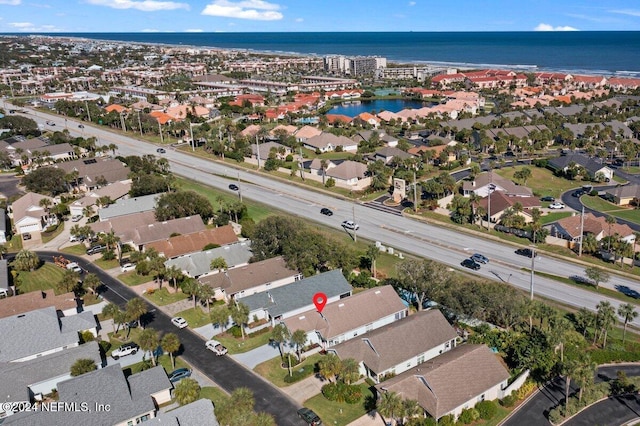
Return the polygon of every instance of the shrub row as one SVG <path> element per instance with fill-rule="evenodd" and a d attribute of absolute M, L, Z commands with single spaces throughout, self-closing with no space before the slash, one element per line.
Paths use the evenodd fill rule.
<path fill-rule="evenodd" d="M 285 383 L 294 383 L 306 378 L 310 376 L 314 373 L 314 365 L 308 365 L 301 368 L 296 368 L 290 376 L 287 371 L 287 373 L 283 379 Z"/>
<path fill-rule="evenodd" d="M 322 393 L 328 400 L 338 402 L 340 403 L 345 402 L 349 404 L 354 404 L 359 402 L 362 398 L 362 392 L 360 386 L 356 385 L 349 385 L 339 382 L 335 383 L 330 383 L 322 387 Z"/>

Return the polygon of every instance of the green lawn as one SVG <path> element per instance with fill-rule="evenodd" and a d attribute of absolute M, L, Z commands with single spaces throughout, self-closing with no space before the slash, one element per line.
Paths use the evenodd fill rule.
<path fill-rule="evenodd" d="M 212 401 L 216 407 L 221 404 L 221 402 L 229 398 L 226 392 L 221 389 L 217 387 L 203 387 L 200 392 L 199 399 L 208 399 Z"/>
<path fill-rule="evenodd" d="M 26 293 L 39 290 L 43 290 L 54 289 L 56 294 L 60 294 L 64 292 L 64 290 L 60 291 L 57 288 L 57 284 L 61 281 L 65 271 L 66 270 L 51 263 L 44 263 L 41 267 L 34 271 L 30 272 L 27 271 L 19 273 L 17 280 L 19 293 Z"/>
<path fill-rule="evenodd" d="M 309 408 L 316 412 L 322 420 L 323 424 L 330 425 L 345 426 L 366 414 L 367 412 L 364 405 L 367 398 L 373 398 L 373 394 L 367 384 L 361 384 L 363 398 L 361 402 L 355 404 L 339 403 L 327 400 L 322 394 L 317 395 L 305 401 L 304 406 Z"/>
<path fill-rule="evenodd" d="M 225 332 L 216 336 L 215 339 L 221 342 L 228 350 L 229 354 L 234 354 L 243 353 L 264 345 L 268 344 L 270 339 L 271 334 L 269 330 L 256 335 L 245 335 L 245 339 L 233 337 L 231 334 Z"/>
<path fill-rule="evenodd" d="M 118 279 L 124 283 L 129 286 L 134 286 L 142 284 L 153 281 L 153 277 L 146 275 L 138 275 L 134 269 L 133 271 L 129 271 L 124 273 L 117 276 Z"/>
<path fill-rule="evenodd" d="M 100 258 L 93 262 L 99 267 L 104 270 L 112 269 L 120 266 L 117 259 L 107 260 L 103 260 Z"/>
<path fill-rule="evenodd" d="M 189 296 L 179 291 L 174 293 L 169 293 L 164 286 L 161 290 L 156 290 L 152 293 L 145 293 L 144 296 L 150 301 L 156 305 L 162 306 L 176 302 L 182 300 L 187 299 Z"/>
<path fill-rule="evenodd" d="M 553 213 L 548 213 L 548 214 L 541 217 L 541 221 L 542 225 L 545 225 L 556 221 L 572 215 L 572 213 L 570 212 L 551 212 Z"/>
<path fill-rule="evenodd" d="M 521 184 L 523 183 L 514 178 L 514 173 L 526 167 L 530 169 L 532 173 L 531 177 L 526 181 L 526 186 L 532 189 L 537 194 L 541 196 L 552 196 L 558 199 L 562 193 L 570 189 L 582 186 L 582 181 L 572 181 L 556 176 L 549 169 L 532 166 L 521 166 L 505 168 L 494 171 L 504 177 Z"/>
<path fill-rule="evenodd" d="M 7 251 L 7 252 L 12 253 L 20 251 L 23 247 L 22 242 L 22 238 L 20 234 L 15 234 L 17 235 L 13 235 L 11 239 L 6 243 Z"/>
<path fill-rule="evenodd" d="M 49 242 L 57 236 L 64 230 L 65 226 L 64 222 L 60 222 L 56 228 L 53 232 L 44 232 L 41 234 L 42 242 L 45 243 Z"/>
<path fill-rule="evenodd" d="M 607 201 L 597 196 L 581 196 L 581 202 L 587 207 L 613 216 L 631 221 L 640 224 L 640 210 L 621 207 Z"/>
<path fill-rule="evenodd" d="M 286 383 L 284 380 L 288 374 L 288 368 L 281 368 L 282 360 L 279 356 L 255 366 L 254 371 L 278 387 L 285 387 L 291 385 L 291 383 Z M 305 370 L 306 377 L 311 376 L 314 372 L 315 364 L 322 359 L 322 355 L 318 354 L 315 354 L 305 359 L 302 363 L 292 368 L 293 371 L 297 371 L 304 368 Z M 287 361 L 286 356 L 285 358 L 285 364 Z"/>
<path fill-rule="evenodd" d="M 71 246 L 65 247 L 60 250 L 61 252 L 79 256 L 85 255 L 86 253 L 86 246 L 83 244 L 77 244 Z"/>
<path fill-rule="evenodd" d="M 190 328 L 195 328 L 203 326 L 207 324 L 211 323 L 208 312 L 206 312 L 206 308 L 202 309 L 199 307 L 191 308 L 180 312 L 175 315 L 177 316 L 181 316 L 187 321 Z"/>

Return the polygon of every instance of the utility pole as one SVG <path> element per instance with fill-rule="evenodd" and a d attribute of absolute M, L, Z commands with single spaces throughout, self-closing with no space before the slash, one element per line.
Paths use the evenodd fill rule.
<path fill-rule="evenodd" d="M 300 163 L 299 168 L 301 180 L 303 180 L 304 182 L 303 167 L 303 156 L 302 147 L 300 147 Z"/>
<path fill-rule="evenodd" d="M 126 124 L 124 118 L 123 112 L 120 113 L 121 123 L 123 131 L 124 132 L 126 133 Z"/>
<path fill-rule="evenodd" d="M 531 267 L 530 288 L 530 300 L 533 300 L 534 296 L 534 288 L 535 266 L 535 259 L 536 255 L 535 246 L 531 246 Z"/>
<path fill-rule="evenodd" d="M 161 141 L 161 144 L 163 144 L 163 137 L 161 125 L 160 121 L 158 121 L 159 133 Z"/>
<path fill-rule="evenodd" d="M 416 174 L 415 169 L 413 173 L 414 189 L 414 213 L 417 213 L 417 185 Z"/>
<path fill-rule="evenodd" d="M 193 133 L 193 123 L 190 122 L 189 124 L 190 128 L 191 143 L 192 147 L 192 151 L 195 151 L 195 141 Z"/>
<path fill-rule="evenodd" d="M 584 228 L 584 206 L 582 206 L 581 217 L 580 236 L 579 253 L 579 257 L 581 257 L 583 249 Z"/>
<path fill-rule="evenodd" d="M 237 176 L 238 180 L 238 189 L 239 199 L 241 203 L 242 201 L 242 188 L 240 184 L 240 175 L 239 171 Z"/>
<path fill-rule="evenodd" d="M 256 143 L 257 147 L 256 152 L 257 152 L 258 170 L 259 170 L 261 165 L 260 162 L 260 150 L 258 134 L 257 133 L 255 137 L 256 139 Z"/>
<path fill-rule="evenodd" d="M 85 105 L 87 112 L 89 122 L 93 121 L 91 120 L 90 111 L 89 109 L 87 100 L 85 100 Z"/>
<path fill-rule="evenodd" d="M 140 112 L 138 109 L 137 114 L 138 121 L 141 137 L 143 137 L 143 133 L 141 121 L 140 116 Z"/>
<path fill-rule="evenodd" d="M 355 213 L 355 205 L 353 205 L 353 221 L 356 226 L 354 228 L 354 242 L 357 243 L 357 225 Z"/>

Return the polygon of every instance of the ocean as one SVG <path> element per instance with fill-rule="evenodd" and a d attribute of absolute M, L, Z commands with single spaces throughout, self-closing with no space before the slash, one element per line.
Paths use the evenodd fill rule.
<path fill-rule="evenodd" d="M 555 71 L 588 74 L 640 76 L 640 31 L 605 31 L 601 32 L 571 31 L 567 32 L 343 32 L 273 33 L 55 33 L 50 36 L 70 36 L 106 40 L 249 50 L 279 54 L 341 55 L 381 56 L 394 63 L 430 64 L 469 68 L 485 68 L 490 67 L 529 71 Z"/>

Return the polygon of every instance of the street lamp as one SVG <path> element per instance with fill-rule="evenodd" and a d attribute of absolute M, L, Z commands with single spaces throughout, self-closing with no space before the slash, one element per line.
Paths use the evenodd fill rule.
<path fill-rule="evenodd" d="M 530 287 L 530 300 L 533 300 L 534 296 L 534 287 L 535 267 L 536 247 L 535 245 L 531 245 L 531 266 Z"/>
<path fill-rule="evenodd" d="M 488 230 L 490 230 L 491 218 L 491 194 L 495 191 L 496 187 L 496 185 L 492 183 L 490 183 L 488 187 L 488 213 L 487 211 L 488 216 L 487 220 L 488 224 L 487 226 Z"/>

